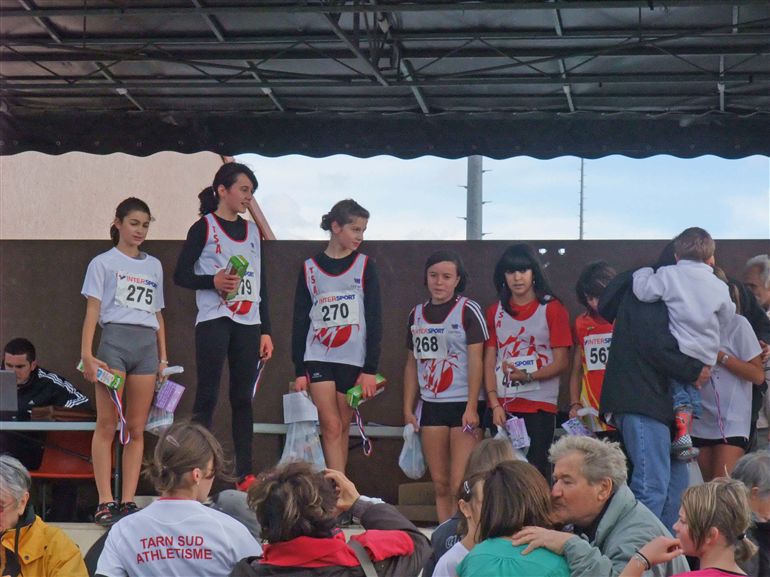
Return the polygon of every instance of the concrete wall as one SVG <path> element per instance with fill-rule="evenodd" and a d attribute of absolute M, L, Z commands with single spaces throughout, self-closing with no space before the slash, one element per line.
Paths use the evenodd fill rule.
<path fill-rule="evenodd" d="M 219 155 L 206 152 L 188 155 L 165 152 L 146 157 L 137 157 L 120 153 L 108 155 L 93 155 L 75 152 L 53 157 L 32 151 L 0 158 L 0 239 L 61 239 L 74 240 L 107 238 L 116 207 L 125 197 L 136 196 L 148 202 L 155 220 L 151 227 L 150 239 L 184 239 L 190 224 L 196 218 L 198 205 L 197 194 L 211 182 L 222 161 Z"/>
<path fill-rule="evenodd" d="M 110 241 L 22 241 L 0 241 L 0 343 L 17 336 L 29 337 L 37 346 L 41 365 L 65 374 L 90 394 L 91 386 L 84 383 L 74 368 L 79 356 L 79 340 L 86 301 L 79 294 L 89 259 L 110 247 Z M 455 248 L 466 262 L 471 278 L 466 294 L 486 306 L 495 300 L 491 279 L 494 264 L 508 243 L 495 241 L 448 242 L 378 241 L 364 243 L 363 250 L 376 259 L 382 286 L 384 321 L 381 372 L 391 380 L 386 392 L 361 410 L 365 420 L 387 425 L 401 425 L 402 405 L 401 385 L 405 355 L 406 316 L 413 305 L 427 298 L 421 275 L 426 257 L 439 248 Z M 289 356 L 294 288 L 302 260 L 324 248 L 323 243 L 300 241 L 274 241 L 263 244 L 276 352 L 268 367 L 253 406 L 257 422 L 281 423 L 282 419 L 281 398 L 294 374 Z M 574 296 L 574 283 L 584 263 L 603 257 L 620 270 L 654 262 L 665 241 L 533 241 L 534 246 L 548 249 L 543 258 L 555 292 L 567 305 L 573 318 L 580 311 Z M 193 292 L 174 286 L 171 278 L 181 243 L 177 241 L 147 241 L 145 249 L 163 262 L 165 272 L 166 320 L 170 363 L 183 365 L 187 372 L 178 380 L 189 387 L 180 404 L 179 415 L 189 415 L 194 397 L 195 381 L 194 336 L 195 305 Z M 350 475 L 364 494 L 381 495 L 395 501 L 398 484 L 407 480 L 396 466 L 400 440 L 376 440 L 374 454 L 367 460 L 358 448 L 351 452 Z M 767 241 L 718 241 L 718 261 L 731 275 L 740 276 L 742 265 L 749 257 L 767 250 Z M 255 441 L 254 455 L 257 468 L 265 469 L 280 457 L 281 437 L 260 434 Z M 227 386 L 223 383 L 214 429 L 226 448 L 231 449 Z M 558 254 L 559 248 L 566 249 L 563 257 Z"/>

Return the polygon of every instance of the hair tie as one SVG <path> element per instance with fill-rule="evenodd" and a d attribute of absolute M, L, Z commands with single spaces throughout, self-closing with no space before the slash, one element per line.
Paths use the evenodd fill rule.
<path fill-rule="evenodd" d="M 215 188 L 212 183 L 211 190 L 212 188 L 212 193 L 216 199 L 217 195 L 216 188 Z"/>
<path fill-rule="evenodd" d="M 737 536 L 737 540 L 741 541 L 745 539 L 746 535 L 745 532 L 738 535 Z"/>

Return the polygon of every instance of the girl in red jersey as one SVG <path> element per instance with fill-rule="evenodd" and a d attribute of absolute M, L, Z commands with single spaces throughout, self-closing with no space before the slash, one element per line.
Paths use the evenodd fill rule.
<path fill-rule="evenodd" d="M 516 244 L 507 248 L 497 263 L 494 272 L 494 283 L 500 299 L 487 309 L 487 321 L 490 335 L 484 352 L 484 382 L 494 425 L 503 426 L 510 414 L 523 419 L 531 442 L 526 458 L 549 480 L 551 467 L 548 462 L 548 450 L 553 440 L 560 376 L 569 367 L 569 349 L 572 339 L 567 309 L 553 295 L 541 264 L 532 247 L 526 244 Z"/>
<path fill-rule="evenodd" d="M 483 368 L 483 345 L 488 335 L 481 307 L 475 302 L 461 295 L 467 282 L 467 273 L 460 257 L 455 252 L 442 250 L 432 254 L 426 262 L 424 279 L 431 300 L 415 307 L 410 314 L 407 344 L 408 350 L 404 378 L 404 422 L 421 430 L 421 440 L 435 490 L 439 523 L 448 520 L 456 506 L 455 500 L 471 451 L 481 439 L 480 418 L 485 408 L 481 389 Z M 422 404 L 420 422 L 413 411 L 418 389 Z"/>
<path fill-rule="evenodd" d="M 572 370 L 570 378 L 570 401 L 569 414 L 570 418 L 580 417 L 588 429 L 596 433 L 600 437 L 609 437 L 617 441 L 615 430 L 600 419 L 599 404 L 606 365 L 612 338 L 613 325 L 601 317 L 598 311 L 599 298 L 605 287 L 616 275 L 616 271 L 604 261 L 597 261 L 587 265 L 580 274 L 575 289 L 578 300 L 587 310 L 575 319 L 575 346 Z"/>
<path fill-rule="evenodd" d="M 295 387 L 297 391 L 308 390 L 318 410 L 324 456 L 328 468 L 344 472 L 347 463 L 349 428 L 353 412 L 346 400 L 346 391 L 360 383 L 364 399 L 372 398 L 376 391 L 376 374 L 380 351 L 381 323 L 379 284 L 373 260 L 358 252 L 368 222 L 369 212 L 352 199 L 337 202 L 330 212 L 322 217 L 321 228 L 330 232 L 330 241 L 324 251 L 305 261 L 299 276 L 295 296 L 292 353 L 296 373 Z"/>

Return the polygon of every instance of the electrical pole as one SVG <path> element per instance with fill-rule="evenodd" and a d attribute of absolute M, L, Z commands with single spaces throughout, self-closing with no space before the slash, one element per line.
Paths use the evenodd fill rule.
<path fill-rule="evenodd" d="M 466 224 L 466 240 L 482 240 L 482 222 L 483 188 L 482 183 L 483 179 L 482 156 L 478 155 L 468 156 L 467 171 L 467 201 Z"/>
<path fill-rule="evenodd" d="M 579 239 L 583 241 L 584 235 L 584 160 L 582 157 L 580 160 L 580 186 L 579 209 Z"/>

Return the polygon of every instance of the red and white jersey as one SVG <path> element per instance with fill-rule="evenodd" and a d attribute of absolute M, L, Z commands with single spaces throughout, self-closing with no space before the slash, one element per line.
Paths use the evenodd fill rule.
<path fill-rule="evenodd" d="M 304 270 L 306 284 L 312 300 L 311 322 L 306 339 L 304 361 L 313 361 L 337 363 L 363 367 L 366 353 L 366 324 L 364 310 L 364 273 L 368 260 L 367 256 L 359 254 L 347 270 L 338 275 L 331 275 L 323 270 L 312 258 L 305 261 Z"/>
<path fill-rule="evenodd" d="M 498 398 L 506 405 L 513 400 L 520 399 L 556 405 L 559 391 L 559 377 L 524 383 L 511 382 L 503 370 L 503 362 L 515 363 L 517 367 L 526 372 L 532 372 L 553 363 L 553 350 L 551 346 L 550 332 L 546 314 L 547 304 L 539 304 L 531 316 L 523 320 L 518 320 L 506 312 L 501 303 L 497 302 L 494 318 L 494 337 L 496 341 L 497 354 L 495 368 Z"/>
<path fill-rule="evenodd" d="M 226 302 L 216 290 L 209 289 L 196 291 L 196 302 L 198 310 L 196 324 L 206 321 L 226 316 L 241 324 L 256 325 L 261 323 L 259 310 L 260 292 L 261 248 L 258 227 L 252 221 L 246 221 L 247 232 L 243 241 L 233 240 L 219 225 L 212 213 L 204 215 L 207 225 L 207 239 L 200 256 L 194 266 L 194 272 L 198 275 L 215 275 L 218 271 L 227 267 L 231 256 L 239 255 L 245 258 L 249 264 L 235 297 Z"/>
<path fill-rule="evenodd" d="M 421 399 L 433 402 L 466 402 L 468 398 L 468 348 L 467 337 L 464 325 L 464 314 L 477 314 L 480 325 L 484 326 L 484 321 L 478 304 L 465 297 L 459 297 L 451 310 L 442 323 L 431 323 L 424 317 L 424 304 L 417 305 L 413 312 L 414 321 L 410 328 L 412 337 L 412 351 L 417 361 L 417 370 Z"/>

